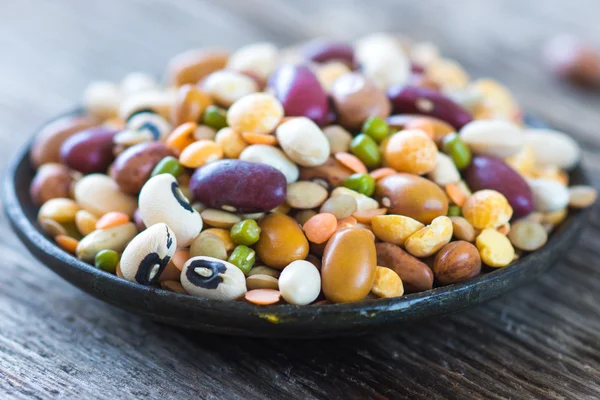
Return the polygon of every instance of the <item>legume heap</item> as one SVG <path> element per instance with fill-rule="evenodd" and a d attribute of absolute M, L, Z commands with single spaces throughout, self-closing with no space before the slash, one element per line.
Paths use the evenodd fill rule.
<path fill-rule="evenodd" d="M 570 171 L 580 162 L 580 146 L 566 134 L 554 130 L 525 128 L 521 110 L 505 87 L 491 79 L 472 80 L 457 62 L 443 57 L 431 43 L 413 43 L 388 34 L 372 34 L 351 45 L 322 39 L 282 51 L 269 43 L 252 44 L 232 52 L 214 49 L 193 50 L 174 57 L 169 64 L 162 84 L 143 72 L 127 75 L 120 83 L 92 82 L 84 93 L 84 113 L 63 117 L 44 127 L 30 153 L 37 172 L 30 188 L 33 201 L 39 205 L 39 223 L 61 248 L 109 273 L 140 284 L 212 299 L 248 301 L 260 305 L 287 303 L 301 305 L 360 301 L 372 297 L 388 298 L 467 280 L 494 268 L 506 267 L 525 254 L 543 247 L 550 232 L 566 218 L 569 208 L 589 207 L 596 200 L 596 190 L 586 186 L 568 187 Z"/>

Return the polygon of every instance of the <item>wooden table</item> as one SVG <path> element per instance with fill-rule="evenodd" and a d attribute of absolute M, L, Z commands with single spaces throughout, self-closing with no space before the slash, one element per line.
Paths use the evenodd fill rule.
<path fill-rule="evenodd" d="M 579 243 L 553 271 L 536 282 L 489 303 L 452 316 L 425 321 L 395 333 L 369 337 L 321 341 L 285 341 L 221 337 L 164 327 L 101 303 L 61 280 L 29 255 L 8 228 L 5 216 L 0 216 L 2 259 L 0 281 L 0 398 L 226 398 L 596 398 L 600 396 L 600 272 L 600 217 L 596 211 Z M 445 53 L 464 63 L 474 76 L 491 76 L 507 83 L 527 109 L 566 129 L 584 145 L 586 165 L 597 186 L 600 182 L 600 95 L 557 83 L 542 67 L 539 56 L 541 43 L 552 34 L 564 31 L 600 39 L 599 4 L 597 0 L 527 2 L 520 0 L 337 1 L 209 0 L 102 0 L 17 0 L 0 4 L 0 156 L 5 162 L 41 122 L 75 104 L 90 79 L 119 79 L 130 70 L 160 71 L 171 56 L 191 47 L 215 44 L 233 47 L 252 41 L 270 40 L 282 45 L 321 35 L 350 39 L 376 30 L 400 31 L 420 40 L 439 42 Z"/>

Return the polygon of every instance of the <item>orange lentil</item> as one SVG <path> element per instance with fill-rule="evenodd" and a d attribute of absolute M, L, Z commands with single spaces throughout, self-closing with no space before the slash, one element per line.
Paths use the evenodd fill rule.
<path fill-rule="evenodd" d="M 355 156 L 349 153 L 345 152 L 339 152 L 333 156 L 342 164 L 353 171 L 357 173 L 369 173 L 366 167 L 362 161 Z"/>
<path fill-rule="evenodd" d="M 245 299 L 249 302 L 258 305 L 268 305 L 277 303 L 280 299 L 280 293 L 278 290 L 268 289 L 256 289 L 248 291 L 245 295 Z"/>
<path fill-rule="evenodd" d="M 433 124 L 425 119 L 417 118 L 410 121 L 405 125 L 404 129 L 408 130 L 409 129 L 417 129 L 422 131 L 428 135 L 432 140 L 435 139 L 435 130 Z"/>
<path fill-rule="evenodd" d="M 445 189 L 446 193 L 452 202 L 460 207 L 465 203 L 470 194 L 465 191 L 460 185 L 455 183 L 445 184 Z"/>
<path fill-rule="evenodd" d="M 194 122 L 187 122 L 180 125 L 176 128 L 173 131 L 167 138 L 165 143 L 177 156 L 188 146 L 196 141 L 194 134 L 197 128 L 197 124 Z"/>
<path fill-rule="evenodd" d="M 119 212 L 113 211 L 115 212 L 109 212 L 104 215 L 97 221 L 96 225 L 96 229 L 106 229 L 121 225 L 126 223 L 130 221 L 129 217 L 126 213 Z"/>
<path fill-rule="evenodd" d="M 79 241 L 69 236 L 65 235 L 59 235 L 55 237 L 55 240 L 60 247 L 64 250 L 72 254 L 76 254 L 76 249 L 79 243 Z"/>
<path fill-rule="evenodd" d="M 321 244 L 326 242 L 337 229 L 337 219 L 333 214 L 327 213 L 321 213 L 313 216 L 303 225 L 303 229 L 309 241 L 310 241 L 316 244 Z"/>
<path fill-rule="evenodd" d="M 276 145 L 278 142 L 275 136 L 267 134 L 263 134 L 248 132 L 242 132 L 241 134 L 242 138 L 246 143 L 251 144 L 255 144 Z"/>
<path fill-rule="evenodd" d="M 397 173 L 394 169 L 387 167 L 383 167 L 385 168 L 379 168 L 374 170 L 370 172 L 371 177 L 377 181 L 382 179 L 393 174 Z"/>
<path fill-rule="evenodd" d="M 186 147 L 181 153 L 179 157 L 179 161 L 182 166 L 190 168 L 198 168 L 211 162 L 219 160 L 223 158 L 223 148 L 217 142 L 210 140 L 199 140 Z"/>
<path fill-rule="evenodd" d="M 188 249 L 178 249 L 174 254 L 171 261 L 175 266 L 175 267 L 181 271 L 185 263 L 191 258 L 190 253 Z"/>
<path fill-rule="evenodd" d="M 370 224 L 373 218 L 377 216 L 384 215 L 387 213 L 387 208 L 378 208 L 380 209 L 363 210 L 359 210 L 353 213 L 352 215 L 358 223 L 366 224 Z"/>

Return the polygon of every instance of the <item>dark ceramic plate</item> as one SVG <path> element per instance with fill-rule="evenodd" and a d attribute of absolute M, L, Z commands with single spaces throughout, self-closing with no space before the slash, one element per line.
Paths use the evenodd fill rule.
<path fill-rule="evenodd" d="M 367 300 L 358 303 L 311 306 L 280 305 L 261 307 L 246 303 L 209 300 L 138 285 L 97 269 L 81 261 L 59 248 L 44 233 L 36 220 L 37 208 L 30 200 L 29 188 L 34 172 L 29 162 L 29 145 L 17 154 L 10 164 L 4 182 L 3 199 L 5 211 L 16 233 L 33 255 L 59 275 L 77 287 L 110 304 L 166 324 L 204 331 L 231 335 L 308 338 L 362 334 L 387 328 L 401 329 L 403 325 L 414 320 L 457 311 L 483 302 L 508 292 L 525 283 L 533 280 L 551 267 L 560 256 L 567 252 L 578 236 L 586 220 L 585 211 L 571 214 L 541 250 L 526 256 L 511 266 L 481 275 L 467 282 L 434 289 L 393 299 Z M 571 173 L 572 183 L 587 183 L 582 169 L 578 168 Z M 530 125 L 540 125 L 539 121 L 532 121 Z"/>

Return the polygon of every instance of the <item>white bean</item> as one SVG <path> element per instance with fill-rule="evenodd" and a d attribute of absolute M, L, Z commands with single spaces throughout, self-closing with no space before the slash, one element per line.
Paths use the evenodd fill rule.
<path fill-rule="evenodd" d="M 391 85 L 406 83 L 410 77 L 411 71 L 410 61 L 401 46 L 399 39 L 388 34 L 382 33 L 376 33 L 365 37 L 358 42 L 355 49 L 357 59 L 361 65 L 363 74 L 373 80 L 377 86 L 384 90 Z"/>
<path fill-rule="evenodd" d="M 437 184 L 442 186 L 448 184 L 456 183 L 460 181 L 461 177 L 459 172 L 451 158 L 444 153 L 438 152 L 437 157 L 437 162 L 435 167 L 432 171 L 428 173 L 428 178 L 433 181 Z"/>
<path fill-rule="evenodd" d="M 531 180 L 528 181 L 533 193 L 534 199 L 535 210 L 539 212 L 550 212 L 562 209 L 568 206 L 570 197 L 568 189 L 563 185 L 558 182 L 553 180 L 540 178 Z"/>
<path fill-rule="evenodd" d="M 241 47 L 230 56 L 227 63 L 227 68 L 233 70 L 241 72 L 250 72 L 254 74 L 260 79 L 267 80 L 269 76 L 275 69 L 277 65 L 278 55 L 279 52 L 276 46 L 271 43 L 265 42 L 260 42 Z"/>
<path fill-rule="evenodd" d="M 218 104 L 224 107 L 229 107 L 237 100 L 248 94 L 258 92 L 259 88 L 255 80 L 248 76 L 236 71 L 220 70 L 206 77 L 202 85 L 204 90 L 213 97 Z"/>
<path fill-rule="evenodd" d="M 535 161 L 538 165 L 545 166 L 556 166 L 562 169 L 569 170 L 573 168 L 579 163 L 581 156 L 581 151 L 579 146 L 576 141 L 567 135 L 558 131 L 547 129 L 526 129 L 524 137 L 525 143 L 529 145 L 532 149 L 535 157 Z"/>
<path fill-rule="evenodd" d="M 122 212 L 132 217 L 137 205 L 135 197 L 123 193 L 116 182 L 108 176 L 103 174 L 90 174 L 80 179 L 76 184 L 74 190 L 74 197 L 78 205 L 82 208 L 98 217 L 112 211 L 117 211 Z"/>
<path fill-rule="evenodd" d="M 327 138 L 319 127 L 312 121 L 305 117 L 298 117 L 285 122 L 278 127 L 276 131 L 276 135 L 280 145 L 288 157 L 293 161 L 302 166 L 309 167 L 319 166 L 326 162 L 330 154 L 330 146 Z"/>
<path fill-rule="evenodd" d="M 525 143 L 523 131 L 520 127 L 515 124 L 506 121 L 498 120 L 477 120 L 469 123 L 460 130 L 460 137 L 471 149 L 476 154 L 502 158 L 509 157 L 518 153 L 523 149 Z"/>
<path fill-rule="evenodd" d="M 305 305 L 314 301 L 319 295 L 321 288 L 321 279 L 320 274 L 316 267 L 310 262 L 303 260 L 298 260 L 291 263 L 283 269 L 279 278 L 279 289 L 282 296 L 289 304 Z"/>
<path fill-rule="evenodd" d="M 279 170 L 286 178 L 288 184 L 297 181 L 299 176 L 299 167 L 289 159 L 282 151 L 275 147 L 267 145 L 259 145 L 250 145 L 243 150 L 239 157 L 240 160 L 251 162 L 261 163 L 269 165 Z"/>

